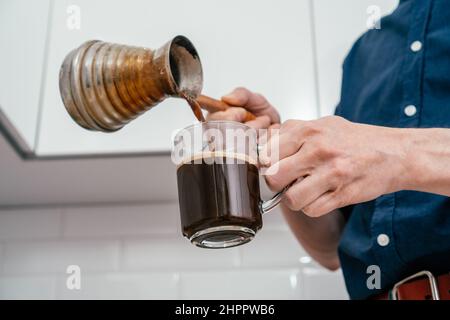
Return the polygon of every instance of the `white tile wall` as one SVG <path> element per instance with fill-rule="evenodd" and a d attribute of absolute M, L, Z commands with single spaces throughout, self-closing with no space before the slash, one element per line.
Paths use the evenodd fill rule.
<path fill-rule="evenodd" d="M 36 239 L 57 237 L 60 233 L 61 230 L 60 225 L 60 209 L 38 209 L 32 210 L 28 209 L 26 210 L 11 210 L 0 214 L 0 240 L 13 239 Z"/>
<path fill-rule="evenodd" d="M 107 206 L 105 207 L 90 207 L 68 208 L 64 210 L 63 217 L 63 235 L 68 238 L 77 237 L 100 237 L 142 235 L 160 234 L 165 235 L 169 234 L 174 235 L 178 234 L 180 229 L 180 221 L 177 203 L 170 204 L 136 205 Z"/>
<path fill-rule="evenodd" d="M 124 269 L 170 269 L 174 270 L 195 269 L 228 268 L 238 267 L 240 263 L 239 252 L 239 248 L 231 248 L 227 250 L 208 250 L 199 248 L 192 245 L 181 236 L 170 238 L 152 238 L 140 240 L 125 240 L 122 259 Z"/>
<path fill-rule="evenodd" d="M 258 233 L 254 240 L 250 243 L 241 247 L 242 253 L 242 262 L 243 266 L 258 267 L 256 266 L 279 267 L 300 266 L 299 259 L 306 254 L 292 234 L 288 231 L 279 231 L 265 230 L 263 226 L 262 231 Z"/>
<path fill-rule="evenodd" d="M 333 272 L 318 268 L 311 268 L 307 267 L 302 270 L 303 289 L 302 291 L 304 299 L 348 299 L 348 296 L 345 290 L 341 290 L 345 287 L 341 270 Z"/>
<path fill-rule="evenodd" d="M 206 273 L 202 272 L 183 273 L 181 276 L 181 298 L 190 299 L 297 299 L 301 298 L 301 283 L 299 270 L 293 269 L 264 269 L 262 270 L 244 270 L 219 272 L 215 271 Z"/>
<path fill-rule="evenodd" d="M 106 273 L 98 275 L 82 277 L 81 287 L 80 290 L 71 290 L 67 289 L 65 277 L 58 279 L 57 286 L 57 296 L 61 299 L 175 299 L 179 298 L 178 291 L 179 275 L 175 273 L 166 273 L 156 272 L 154 273 Z"/>
<path fill-rule="evenodd" d="M 346 299 L 347 295 L 340 272 L 330 273 L 311 263 L 301 263 L 300 258 L 307 256 L 291 234 L 278 209 L 264 217 L 264 226 L 251 243 L 237 248 L 222 250 L 208 250 L 196 248 L 181 236 L 177 203 L 163 204 L 132 205 L 82 206 L 78 207 L 0 210 L 0 299 L 7 299 L 160 299 L 203 299 L 207 298 L 218 299 Z M 73 264 L 81 266 L 81 290 L 69 290 L 66 286 L 66 267 Z"/>
<path fill-rule="evenodd" d="M 49 276 L 32 276 L 24 275 L 20 276 L 0 277 L 0 299 L 55 299 L 56 278 Z"/>
<path fill-rule="evenodd" d="M 36 241 L 5 244 L 3 256 L 3 273 L 7 274 L 42 273 L 52 272 L 65 274 L 68 265 L 79 265 L 83 270 L 94 271 L 113 271 L 118 269 L 119 247 L 119 242 L 115 240 L 107 241 L 73 241 L 56 240 L 52 241 Z"/>

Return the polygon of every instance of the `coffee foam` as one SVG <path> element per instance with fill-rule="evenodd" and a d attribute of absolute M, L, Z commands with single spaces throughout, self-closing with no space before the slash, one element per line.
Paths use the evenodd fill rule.
<path fill-rule="evenodd" d="M 203 152 L 195 154 L 182 160 L 182 161 L 177 167 L 177 169 L 183 165 L 186 164 L 204 159 L 219 158 L 232 158 L 240 161 L 244 161 L 248 163 L 252 164 L 256 166 L 258 164 L 257 160 L 250 156 L 245 154 L 241 153 L 222 151 L 206 151 L 208 152 Z M 220 163 L 228 163 L 225 161 Z"/>

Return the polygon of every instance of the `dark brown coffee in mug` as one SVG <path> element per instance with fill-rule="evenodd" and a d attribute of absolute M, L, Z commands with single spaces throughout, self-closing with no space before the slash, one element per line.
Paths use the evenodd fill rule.
<path fill-rule="evenodd" d="M 256 164 L 244 159 L 246 155 L 232 154 L 220 158 L 205 158 L 201 155 L 181 165 L 177 170 L 178 190 L 182 230 L 184 236 L 195 241 L 195 243 L 208 247 L 228 247 L 244 243 L 250 240 L 262 226 L 262 217 L 260 211 L 261 201 L 260 197 L 259 174 Z M 201 163 L 197 163 L 200 158 Z"/>

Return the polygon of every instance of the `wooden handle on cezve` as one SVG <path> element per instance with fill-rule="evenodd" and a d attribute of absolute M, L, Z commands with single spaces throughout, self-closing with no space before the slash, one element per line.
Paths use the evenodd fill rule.
<path fill-rule="evenodd" d="M 196 100 L 202 108 L 212 113 L 220 111 L 224 111 L 230 107 L 232 107 L 231 106 L 224 102 L 220 100 L 217 100 L 208 96 L 203 95 L 199 95 Z M 256 119 L 255 115 L 248 111 L 246 111 L 246 115 L 244 119 L 244 122 L 250 121 Z"/>

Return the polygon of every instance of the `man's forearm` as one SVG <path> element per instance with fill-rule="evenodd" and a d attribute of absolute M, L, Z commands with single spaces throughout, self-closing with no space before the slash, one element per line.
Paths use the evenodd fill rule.
<path fill-rule="evenodd" d="M 311 218 L 301 212 L 292 211 L 284 205 L 282 205 L 284 216 L 294 234 L 305 250 L 310 254 L 312 258 L 325 267 L 329 269 L 334 270 L 339 267 L 339 261 L 337 253 L 337 248 L 344 224 L 344 221 L 341 213 L 336 211 L 318 218 Z"/>
<path fill-rule="evenodd" d="M 450 196 L 450 129 L 400 129 L 402 135 L 401 142 L 404 146 L 405 154 L 404 158 L 406 171 L 405 177 L 400 178 L 403 182 L 401 186 L 403 190 L 412 190 L 432 193 Z"/>

